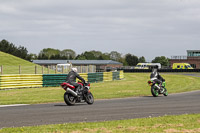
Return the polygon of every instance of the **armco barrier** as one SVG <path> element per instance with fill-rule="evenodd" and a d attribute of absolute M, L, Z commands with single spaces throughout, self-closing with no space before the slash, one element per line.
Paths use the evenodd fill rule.
<path fill-rule="evenodd" d="M 41 87 L 47 87 L 56 86 L 60 86 L 60 84 L 66 81 L 67 74 L 27 74 L 19 75 L 0 75 L 0 89 L 17 88 L 22 88 Z M 109 81 L 122 79 L 124 78 L 124 74 L 123 71 L 119 71 L 115 72 L 106 72 L 88 73 L 81 73 L 80 76 L 81 76 L 87 81 L 92 83 L 96 82 Z"/>
<path fill-rule="evenodd" d="M 42 87 L 43 82 L 42 79 L 42 74 L 33 75 L 29 74 L 25 74 L 21 75 L 17 74 L 19 75 L 0 75 L 0 89 L 14 88 L 18 88 L 33 87 Z"/>

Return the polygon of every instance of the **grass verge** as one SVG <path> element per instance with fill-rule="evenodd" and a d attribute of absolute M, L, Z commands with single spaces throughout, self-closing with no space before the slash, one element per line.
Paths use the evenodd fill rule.
<path fill-rule="evenodd" d="M 146 96 L 151 95 L 150 88 L 147 83 L 149 79 L 149 73 L 125 73 L 125 79 L 108 82 L 92 83 L 91 86 L 91 90 L 96 100 L 97 99 L 103 99 L 120 98 L 138 96 Z M 40 103 L 59 102 L 63 102 L 63 98 L 64 90 L 60 87 L 46 87 L 42 88 L 38 88 L 18 89 L 4 90 L 0 90 L 0 105 L 11 104 L 33 104 Z M 172 93 L 176 93 L 196 90 L 200 90 L 200 78 L 198 77 L 184 75 L 162 74 L 162 75 L 166 80 L 166 88 L 168 89 L 169 95 Z"/>
<path fill-rule="evenodd" d="M 139 133 L 154 132 L 174 133 L 181 132 L 200 132 L 200 114 L 185 114 L 183 115 L 171 116 L 167 116 L 151 118 L 144 118 L 125 120 L 110 121 L 100 122 L 79 123 L 75 123 L 75 124 L 71 123 L 52 125 L 47 125 L 28 127 L 10 128 L 6 128 L 0 129 L 0 133 L 11 133 L 15 132 L 32 133 L 37 133 L 41 132 L 50 133 L 69 133 L 67 132 L 74 133 L 91 133 L 95 132 L 100 133 L 120 133 L 125 132 L 123 133 L 135 132 Z"/>
<path fill-rule="evenodd" d="M 42 74 L 42 68 L 41 66 L 28 61 L 12 55 L 7 53 L 1 52 L 0 50 L 0 68 L 2 65 L 3 69 L 2 68 L 3 72 L 1 73 L 6 74 L 19 74 L 19 66 L 21 67 L 20 70 L 21 69 L 20 73 L 23 74 L 35 74 L 35 67 L 37 68 L 36 71 L 37 69 L 37 74 Z M 48 73 L 48 69 L 44 67 L 43 69 L 43 73 Z M 53 74 L 56 72 L 50 69 L 49 72 L 49 73 Z"/>

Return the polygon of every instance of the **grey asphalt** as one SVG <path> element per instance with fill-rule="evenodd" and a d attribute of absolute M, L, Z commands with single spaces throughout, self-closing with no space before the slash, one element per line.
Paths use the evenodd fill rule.
<path fill-rule="evenodd" d="M 64 102 L 62 103 L 39 104 L 23 106 L 13 107 L 0 107 L 0 128 L 7 127 L 17 127 L 38 125 L 55 124 L 69 123 L 84 122 L 104 121 L 113 120 L 118 120 L 138 118 L 149 117 L 153 117 L 167 115 L 189 114 L 194 113 L 200 113 L 200 90 L 196 91 L 176 94 L 170 94 L 166 97 L 164 96 L 154 97 L 150 96 L 127 98 L 120 99 L 102 100 L 96 100 L 93 105 L 87 105 L 86 103 L 78 104 L 74 106 L 67 106 Z"/>

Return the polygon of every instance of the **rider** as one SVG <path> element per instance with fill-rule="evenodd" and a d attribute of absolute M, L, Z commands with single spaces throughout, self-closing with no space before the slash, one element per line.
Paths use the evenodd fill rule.
<path fill-rule="evenodd" d="M 163 82 L 166 80 L 158 73 L 156 68 L 155 68 L 151 70 L 153 71 L 152 72 L 150 76 L 151 80 L 152 80 L 159 84 L 160 87 L 162 88 L 161 85 L 162 87 L 162 82 Z M 162 93 L 164 90 L 164 89 L 161 89 Z"/>
<path fill-rule="evenodd" d="M 77 68 L 72 68 L 70 72 L 68 74 L 66 80 L 66 82 L 74 86 L 75 86 L 76 90 L 77 93 L 80 94 L 78 92 L 81 90 L 82 86 L 81 84 L 76 83 L 76 78 L 80 79 L 84 84 L 85 82 L 85 81 L 77 72 Z"/>

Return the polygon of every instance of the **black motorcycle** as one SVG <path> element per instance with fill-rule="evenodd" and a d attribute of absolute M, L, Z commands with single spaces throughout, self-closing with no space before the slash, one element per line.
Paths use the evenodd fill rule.
<path fill-rule="evenodd" d="M 76 87 L 68 83 L 65 82 L 61 84 L 61 86 L 66 92 L 64 94 L 64 100 L 67 105 L 74 105 L 76 103 L 81 103 L 85 102 L 91 105 L 92 104 L 94 103 L 94 98 L 91 92 L 90 91 L 90 85 L 89 81 L 88 83 L 77 82 L 80 84 L 81 84 L 83 89 L 81 89 L 79 94 L 78 95 L 75 91 Z"/>

